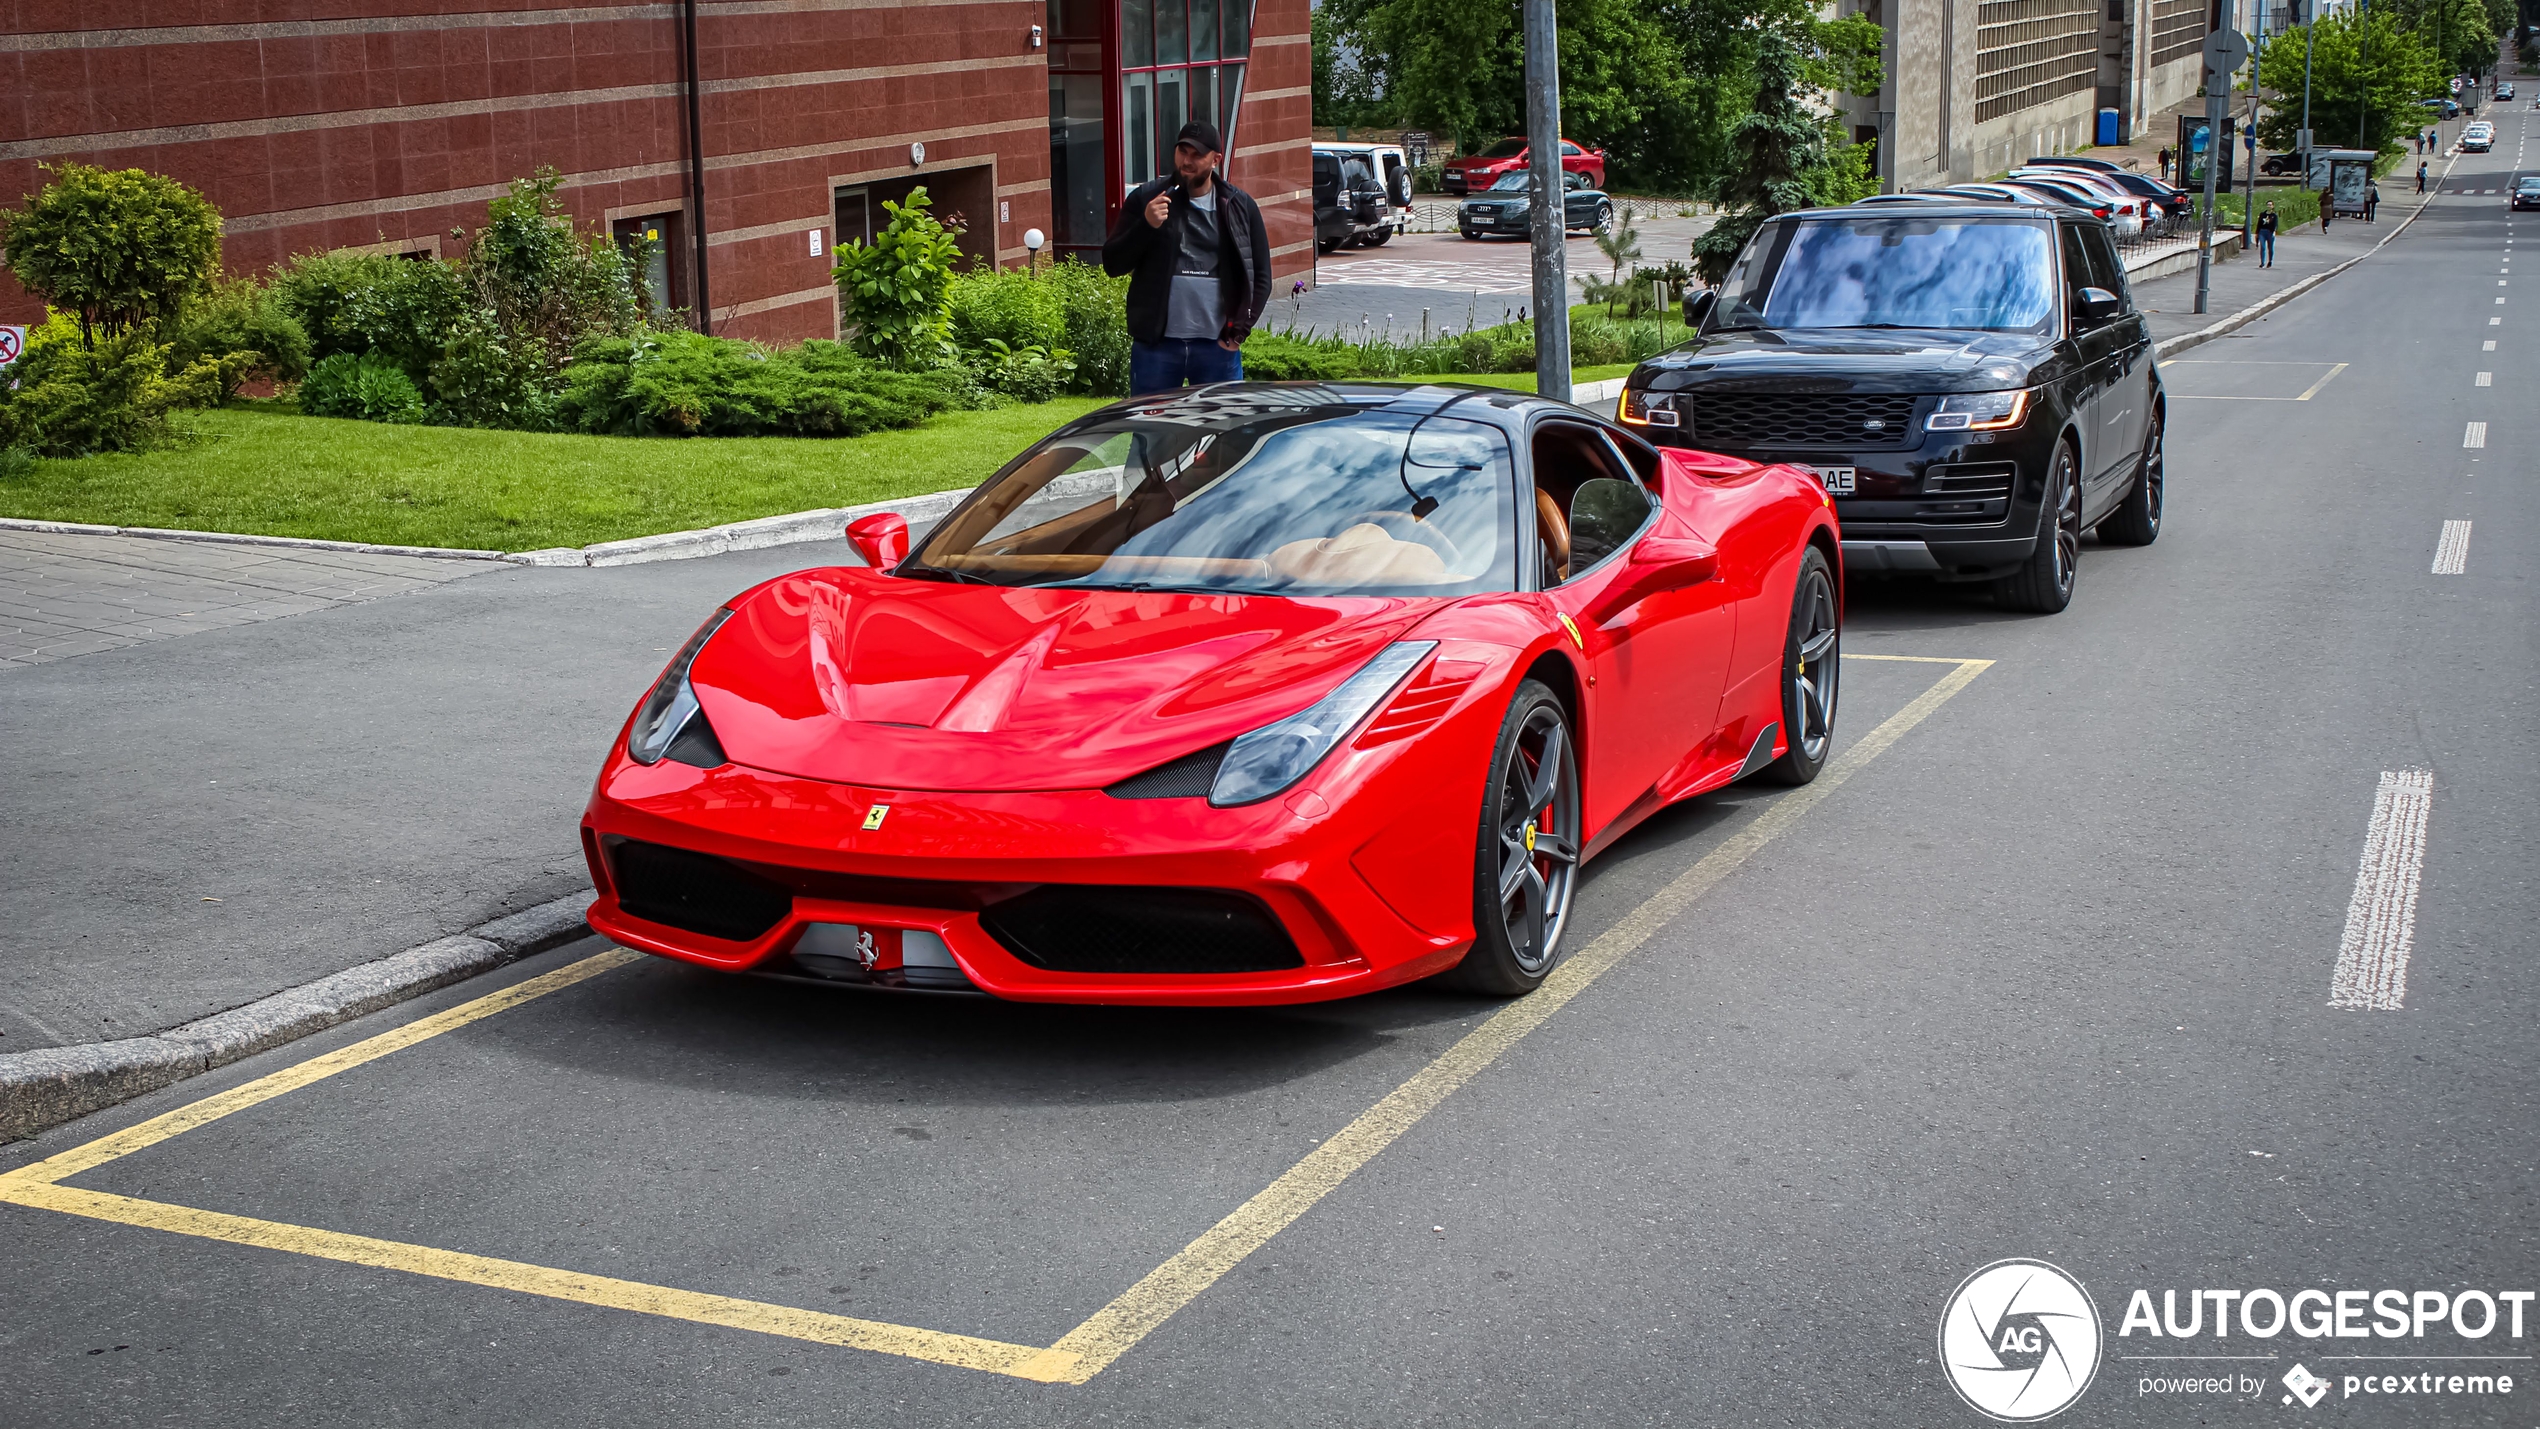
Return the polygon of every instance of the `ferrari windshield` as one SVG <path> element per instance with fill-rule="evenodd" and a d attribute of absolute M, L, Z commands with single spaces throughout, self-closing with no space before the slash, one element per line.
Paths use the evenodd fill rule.
<path fill-rule="evenodd" d="M 2050 223 L 1916 214 L 1912 216 L 1792 221 L 1773 224 L 1749 245 L 1725 281 L 1710 331 L 1741 329 L 1911 328 L 2044 331 L 2053 320 L 2055 272 Z"/>
<path fill-rule="evenodd" d="M 1342 401 L 1325 388 L 1289 387 L 1166 401 L 1065 427 L 1006 467 L 939 527 L 896 572 L 914 578 L 1010 585 L 1305 595 L 1457 595 L 1514 589 L 1513 468 L 1505 437 L 1488 423 Z"/>

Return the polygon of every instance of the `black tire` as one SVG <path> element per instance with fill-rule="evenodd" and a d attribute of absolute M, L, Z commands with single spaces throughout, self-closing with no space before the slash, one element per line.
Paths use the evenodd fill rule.
<path fill-rule="evenodd" d="M 1328 254 L 1340 247 L 1343 240 L 1336 239 L 1326 240 L 1318 239 L 1316 245 L 1318 254 Z"/>
<path fill-rule="evenodd" d="M 2119 507 L 2096 528 L 2101 541 L 2120 546 L 2146 546 L 2156 541 L 2162 525 L 2165 491 L 2163 444 L 2165 415 L 2156 409 L 2138 463 L 2138 471 L 2131 490 Z"/>
<path fill-rule="evenodd" d="M 1462 238 L 1471 241 L 1478 241 L 1482 235 L 1470 228 L 1460 228 Z"/>
<path fill-rule="evenodd" d="M 2070 441 L 2057 442 L 2041 506 L 2036 547 L 2028 561 L 2017 570 L 1992 582 L 1996 603 L 2008 610 L 2041 614 L 2059 613 L 2069 605 L 2074 589 L 2081 529 L 2078 466 Z"/>
<path fill-rule="evenodd" d="M 1614 217 L 1614 208 L 1610 202 L 1601 202 L 1595 212 L 1594 222 L 1592 226 L 1594 232 L 1602 234 L 1610 230 Z"/>
<path fill-rule="evenodd" d="M 1385 245 L 1395 233 L 1391 227 L 1386 227 L 1366 236 L 1361 240 L 1364 247 L 1377 247 Z"/>
<path fill-rule="evenodd" d="M 1840 683 L 1841 611 L 1829 561 L 1813 546 L 1804 555 L 1798 578 L 1782 669 L 1782 722 L 1788 747 L 1784 755 L 1767 765 L 1756 777 L 1767 782 L 1795 786 L 1812 782 L 1830 757 Z"/>
<path fill-rule="evenodd" d="M 1493 748 L 1480 811 L 1474 879 L 1475 941 L 1461 962 L 1437 980 L 1460 990 L 1499 996 L 1522 995 L 1539 986 L 1558 961 L 1560 939 L 1566 925 L 1580 857 L 1578 773 L 1567 713 L 1548 687 L 1530 678 L 1520 684 Z"/>

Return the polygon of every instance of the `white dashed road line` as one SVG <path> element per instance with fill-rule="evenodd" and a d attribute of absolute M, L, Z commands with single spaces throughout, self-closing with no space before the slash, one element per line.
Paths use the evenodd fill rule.
<path fill-rule="evenodd" d="M 2330 990 L 2331 1007 L 2365 1010 L 2399 1010 L 2402 1006 L 2431 805 L 2431 771 L 2416 769 L 2382 772 Z"/>
<path fill-rule="evenodd" d="M 2493 383 L 2493 373 L 2488 371 L 2481 371 L 2476 374 L 2474 385 L 2478 387 L 2491 387 Z"/>
<path fill-rule="evenodd" d="M 2432 575 L 2460 575 L 2465 573 L 2466 558 L 2473 523 L 2468 520 L 2446 520 L 2442 528 L 2432 566 Z"/>
<path fill-rule="evenodd" d="M 2473 421 L 2466 423 L 2463 445 L 2463 449 L 2483 449 L 2486 445 L 2487 423 Z"/>
<path fill-rule="evenodd" d="M 2482 351 L 2486 351 L 2491 352 L 2496 350 L 2497 343 L 2495 339 L 2489 339 L 2484 341 Z"/>

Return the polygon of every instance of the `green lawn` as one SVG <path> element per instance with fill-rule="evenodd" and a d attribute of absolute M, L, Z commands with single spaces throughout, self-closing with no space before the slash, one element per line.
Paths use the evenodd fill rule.
<path fill-rule="evenodd" d="M 391 544 L 509 550 L 581 545 L 826 507 L 851 505 L 975 485 L 1045 432 L 1102 404 L 1091 398 L 1067 398 L 1045 404 L 945 414 L 918 428 L 847 439 L 633 439 L 400 426 L 301 416 L 284 403 L 247 403 L 187 416 L 199 439 L 146 453 L 39 462 L 28 477 L 0 481 L 0 516 L 112 525 L 223 531 Z M 1532 374 L 1437 378 L 1532 391 Z M 1578 369 L 1580 382 L 1626 374 L 1628 366 Z"/>

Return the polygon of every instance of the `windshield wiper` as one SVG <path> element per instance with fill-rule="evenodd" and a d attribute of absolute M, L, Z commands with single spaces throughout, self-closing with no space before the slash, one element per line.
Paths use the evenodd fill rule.
<path fill-rule="evenodd" d="M 1042 588 L 1113 591 L 1140 593 L 1182 593 L 1219 595 L 1242 594 L 1246 592 L 1223 588 L 1147 581 L 1089 583 L 1063 582 L 1050 583 Z"/>

